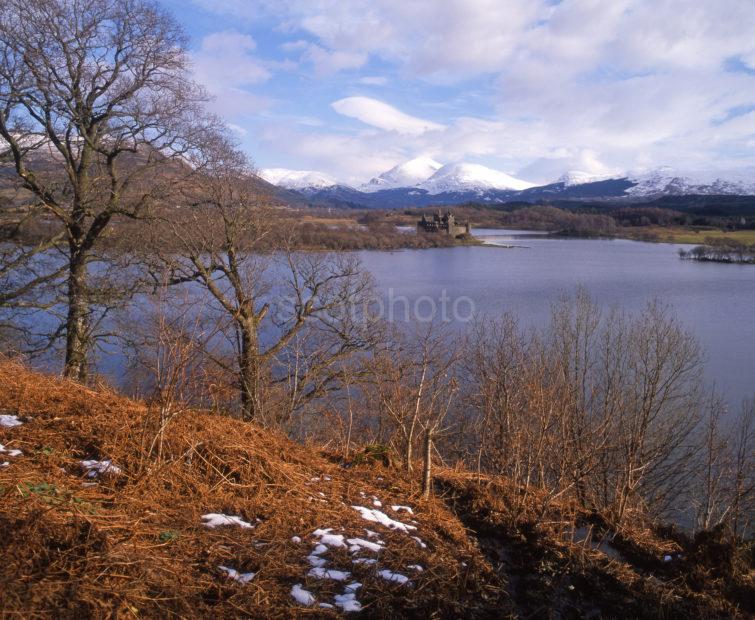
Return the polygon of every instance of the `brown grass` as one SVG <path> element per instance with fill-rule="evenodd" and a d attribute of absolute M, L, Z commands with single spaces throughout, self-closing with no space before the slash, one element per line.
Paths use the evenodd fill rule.
<path fill-rule="evenodd" d="M 378 578 L 372 568 L 352 566 L 347 552 L 332 552 L 329 568 L 347 568 L 362 585 L 358 595 L 367 615 L 382 616 L 400 609 L 462 608 L 465 597 L 474 597 L 475 585 L 465 592 L 470 573 L 488 570 L 458 522 L 438 504 L 419 507 L 410 484 L 384 476 L 371 482 L 372 467 L 345 469 L 275 433 L 227 418 L 193 411 L 175 419 L 168 428 L 161 462 L 146 453 L 157 423 L 148 407 L 106 391 L 98 392 L 64 381 L 31 373 L 16 363 L 0 363 L 0 409 L 26 418 L 24 426 L 0 430 L 0 442 L 25 453 L 0 472 L 0 529 L 2 606 L 5 614 L 16 612 L 26 617 L 197 616 L 290 617 L 295 606 L 289 589 L 300 582 L 323 602 L 332 602 L 332 594 L 343 592 L 343 584 L 306 578 L 313 531 L 326 526 L 352 536 L 365 537 L 364 527 L 379 531 L 388 548 L 380 553 L 380 566 L 412 576 L 412 602 L 405 601 L 407 589 Z M 351 504 L 369 505 L 359 494 L 376 495 L 384 502 L 417 506 L 418 532 L 428 547 L 422 550 L 410 537 L 362 520 Z M 87 486 L 78 461 L 109 458 L 125 471 L 123 476 L 100 478 L 95 486 Z M 233 527 L 211 530 L 201 526 L 201 515 L 210 511 L 238 515 L 256 525 L 252 531 Z M 245 586 L 229 580 L 218 569 L 221 564 L 258 575 Z M 332 611 L 298 608 L 296 614 L 332 615 Z M 429 569 L 415 577 L 406 567 L 412 563 Z M 331 481 L 312 482 L 311 478 L 329 474 Z M 290 537 L 300 536 L 303 542 L 295 545 Z M 442 604 L 443 596 L 458 600 Z"/>
<path fill-rule="evenodd" d="M 613 544 L 625 557 L 620 561 L 564 535 L 569 527 L 590 525 L 597 532 L 611 529 L 599 517 L 533 494 L 525 503 L 518 502 L 521 490 L 500 479 L 442 468 L 438 473 L 434 499 L 422 502 L 415 482 L 402 473 L 375 463 L 346 463 L 341 456 L 298 445 L 278 434 L 240 421 L 196 411 L 178 415 L 168 426 L 160 459 L 149 453 L 158 425 L 157 412 L 106 389 L 93 390 L 59 379 L 34 373 L 17 363 L 0 360 L 0 412 L 20 415 L 24 425 L 0 430 L 0 444 L 24 451 L 0 471 L 0 616 L 29 618 L 192 617 L 334 617 L 337 611 L 297 606 L 289 592 L 299 582 L 322 602 L 332 603 L 344 584 L 306 576 L 315 528 L 333 527 L 335 532 L 365 538 L 365 528 L 379 532 L 387 547 L 378 554 L 378 566 L 411 576 L 412 587 L 390 584 L 376 575 L 374 567 L 353 565 L 346 550 L 330 550 L 328 568 L 348 569 L 361 585 L 357 597 L 364 607 L 361 617 L 485 618 L 526 617 L 581 617 L 597 609 L 602 617 L 745 617 L 752 588 L 752 574 L 717 541 L 690 541 L 681 536 L 661 533 L 638 516 L 636 528 L 616 534 Z M 409 536 L 363 520 L 351 505 L 369 506 L 372 494 L 383 502 L 383 511 L 405 523 L 413 519 L 427 548 L 423 549 Z M 92 486 L 78 463 L 83 459 L 113 459 L 124 475 L 99 478 Z M 201 526 L 201 515 L 210 511 L 236 515 L 256 525 L 252 530 L 229 527 L 213 530 Z M 218 569 L 219 564 L 258 574 L 247 584 L 234 583 Z M 415 516 L 392 513 L 390 504 L 412 505 Z M 663 554 L 682 552 L 686 560 L 664 564 Z M 419 574 L 407 568 L 414 563 L 426 568 Z"/>

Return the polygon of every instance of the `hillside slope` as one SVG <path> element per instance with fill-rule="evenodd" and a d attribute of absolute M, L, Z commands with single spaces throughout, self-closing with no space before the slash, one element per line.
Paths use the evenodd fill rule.
<path fill-rule="evenodd" d="M 718 540 L 668 538 L 638 527 L 641 538 L 615 533 L 610 544 L 592 542 L 579 532 L 606 528 L 597 515 L 575 513 L 569 506 L 546 506 L 534 499 L 515 511 L 517 492 L 503 481 L 450 470 L 438 471 L 434 500 L 423 502 L 406 475 L 361 455 L 350 460 L 293 443 L 278 434 L 221 416 L 183 410 L 161 426 L 160 411 L 105 390 L 95 391 L 66 381 L 36 374 L 15 363 L 0 361 L 0 615 L 30 617 L 333 617 L 348 612 L 364 617 L 483 618 L 528 617 L 730 617 L 754 611 L 743 607 L 752 593 L 752 572 L 734 552 Z M 577 535 L 564 537 L 563 519 L 569 514 Z"/>

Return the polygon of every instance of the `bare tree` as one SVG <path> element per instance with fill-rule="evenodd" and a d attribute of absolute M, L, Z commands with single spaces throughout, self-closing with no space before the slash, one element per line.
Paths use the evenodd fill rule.
<path fill-rule="evenodd" d="M 449 334 L 431 324 L 427 329 L 419 333 L 410 335 L 395 333 L 395 343 L 376 354 L 370 364 L 369 380 L 365 381 L 366 399 L 372 403 L 373 413 L 380 420 L 383 431 L 390 434 L 388 441 L 401 456 L 407 473 L 413 472 L 416 450 L 424 442 L 424 478 L 429 482 L 431 472 L 433 443 L 441 432 L 458 390 L 455 368 L 458 362 L 458 351 Z"/>
<path fill-rule="evenodd" d="M 111 294 L 129 292 L 129 285 L 102 290 L 93 285 L 93 275 L 107 272 L 102 266 L 94 267 L 96 250 L 103 250 L 106 237 L 115 220 L 141 217 L 166 194 L 178 174 L 191 172 L 184 158 L 214 130 L 215 121 L 202 113 L 203 92 L 190 81 L 184 36 L 176 22 L 149 0 L 5 0 L 0 11 L 0 136 L 4 144 L 4 159 L 27 196 L 16 220 L 32 217 L 43 221 L 50 230 L 46 238 L 34 244 L 22 243 L 23 252 L 4 256 L 0 272 L 12 280 L 1 301 L 47 309 L 62 308 L 62 323 L 50 336 L 65 338 L 65 375 L 83 381 L 87 375 L 87 359 L 98 318 L 94 310 Z M 42 273 L 40 256 L 54 249 L 60 252 L 57 261 Z M 36 298 L 32 290 L 44 286 L 47 294 Z M 60 299 L 54 289 L 58 284 L 63 289 Z"/>
<path fill-rule="evenodd" d="M 554 307 L 549 328 L 525 335 L 511 318 L 479 328 L 466 356 L 469 375 L 469 403 L 478 411 L 477 422 L 469 427 L 478 437 L 478 463 L 481 468 L 505 474 L 523 487 L 522 498 L 527 496 L 530 485 L 546 491 L 551 498 L 570 493 L 584 507 L 600 509 L 621 524 L 630 508 L 648 508 L 658 516 L 676 506 L 691 482 L 697 430 L 704 402 L 699 391 L 701 369 L 699 348 L 693 337 L 682 328 L 667 308 L 653 302 L 635 316 L 613 311 L 603 315 L 583 291 L 573 300 L 566 299 Z"/>
<path fill-rule="evenodd" d="M 322 395 L 339 383 L 343 373 L 336 365 L 354 352 L 365 348 L 374 337 L 357 312 L 371 298 L 371 280 L 354 256 L 322 253 L 298 253 L 274 238 L 271 220 L 275 217 L 265 195 L 261 193 L 242 155 L 232 149 L 214 153 L 201 179 L 184 191 L 185 207 L 173 213 L 168 223 L 173 235 L 173 250 L 163 257 L 170 284 L 193 283 L 201 285 L 196 295 L 204 306 L 202 312 L 216 316 L 235 353 L 231 362 L 215 355 L 212 360 L 224 367 L 236 378 L 243 418 L 265 421 L 263 390 L 278 386 L 284 389 L 286 396 L 276 423 L 283 423 L 286 416 L 304 400 Z"/>

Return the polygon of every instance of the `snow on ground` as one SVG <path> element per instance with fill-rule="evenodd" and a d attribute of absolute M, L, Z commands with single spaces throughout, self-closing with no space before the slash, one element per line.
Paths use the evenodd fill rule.
<path fill-rule="evenodd" d="M 15 449 L 8 449 L 2 444 L 0 444 L 0 453 L 6 454 L 11 457 L 21 456 L 23 454 L 21 450 Z"/>
<path fill-rule="evenodd" d="M 356 590 L 363 584 L 356 582 L 347 585 L 343 594 L 335 595 L 335 604 L 343 610 L 343 612 L 359 612 L 362 608 L 360 602 L 356 598 Z"/>
<path fill-rule="evenodd" d="M 10 463 L 6 461 L 7 462 L 4 462 L 0 463 L 0 468 L 5 468 L 10 466 Z"/>
<path fill-rule="evenodd" d="M 308 591 L 302 588 L 302 584 L 295 584 L 291 590 L 291 595 L 298 603 L 302 605 L 309 606 L 313 605 L 316 601 L 315 597 Z"/>
<path fill-rule="evenodd" d="M 377 553 L 383 549 L 383 545 L 376 543 L 371 542 L 361 538 L 351 538 L 346 541 L 350 546 L 349 550 L 352 554 L 360 551 L 364 549 Z"/>
<path fill-rule="evenodd" d="M 331 547 L 346 547 L 344 540 L 344 536 L 339 534 L 331 534 L 333 528 L 328 528 L 324 529 L 318 529 L 313 532 L 313 536 L 318 537 L 321 545 L 325 545 Z"/>
<path fill-rule="evenodd" d="M 252 572 L 246 573 L 240 573 L 235 569 L 221 565 L 217 567 L 226 573 L 228 577 L 237 581 L 244 584 L 249 582 L 255 577 L 256 573 Z"/>
<path fill-rule="evenodd" d="M 382 503 L 377 497 L 373 496 L 372 498 L 372 502 L 373 506 L 378 507 L 382 507 Z"/>
<path fill-rule="evenodd" d="M 243 520 L 237 516 L 231 516 L 220 513 L 209 513 L 201 516 L 202 520 L 205 521 L 204 526 L 213 529 L 218 527 L 235 525 L 245 529 L 250 529 L 254 527 L 253 525 Z"/>
<path fill-rule="evenodd" d="M 0 426 L 8 428 L 18 426 L 24 423 L 19 419 L 17 415 L 1 414 L 0 417 Z"/>
<path fill-rule="evenodd" d="M 326 565 L 327 561 L 314 553 L 306 557 L 312 567 L 322 567 Z"/>
<path fill-rule="evenodd" d="M 379 576 L 388 581 L 398 583 L 402 585 L 409 583 L 409 579 L 407 576 L 388 570 L 379 570 L 377 573 Z"/>
<path fill-rule="evenodd" d="M 302 543 L 301 542 L 301 538 L 298 536 L 293 536 L 291 539 L 292 542 L 296 544 Z"/>
<path fill-rule="evenodd" d="M 427 546 L 420 538 L 416 536 L 412 536 L 411 538 L 423 549 L 427 548 Z"/>
<path fill-rule="evenodd" d="M 352 559 L 352 563 L 357 564 L 362 564 L 367 565 L 376 564 L 377 560 L 373 558 L 357 558 L 353 560 Z"/>
<path fill-rule="evenodd" d="M 350 572 L 333 569 L 327 569 L 323 567 L 316 567 L 309 569 L 308 576 L 320 579 L 329 579 L 339 581 L 344 581 L 351 577 Z"/>
<path fill-rule="evenodd" d="M 414 513 L 411 507 L 407 506 L 398 505 L 394 505 L 390 508 L 395 512 L 397 512 L 404 511 L 411 515 L 415 514 Z"/>
<path fill-rule="evenodd" d="M 402 531 L 407 533 L 411 530 L 417 530 L 415 526 L 405 524 L 390 518 L 384 513 L 378 510 L 359 506 L 353 506 L 351 507 L 361 513 L 362 518 L 368 521 L 378 523 L 390 529 Z"/>
<path fill-rule="evenodd" d="M 415 564 L 413 565 L 408 565 L 407 568 L 410 569 L 420 572 L 424 571 L 424 569 L 421 565 L 417 565 Z"/>
<path fill-rule="evenodd" d="M 95 478 L 101 475 L 111 475 L 116 476 L 122 473 L 121 469 L 109 460 L 98 461 L 96 460 L 80 460 L 80 465 L 86 472 L 88 477 Z"/>

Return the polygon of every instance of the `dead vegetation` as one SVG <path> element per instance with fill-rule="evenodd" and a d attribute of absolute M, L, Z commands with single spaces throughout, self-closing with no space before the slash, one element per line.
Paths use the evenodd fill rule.
<path fill-rule="evenodd" d="M 183 409 L 166 423 L 157 407 L 125 399 L 103 388 L 95 391 L 69 381 L 38 375 L 11 361 L 0 362 L 0 412 L 24 423 L 0 429 L 5 450 L 22 450 L 0 472 L 0 527 L 2 610 L 3 617 L 249 617 L 334 616 L 341 610 L 297 605 L 290 588 L 299 583 L 321 603 L 332 604 L 344 587 L 342 582 L 307 576 L 317 528 L 333 528 L 332 533 L 366 540 L 373 529 L 384 546 L 375 557 L 377 564 L 353 564 L 354 554 L 342 548 L 327 549 L 327 569 L 348 570 L 350 581 L 362 583 L 357 595 L 364 617 L 580 617 L 744 617 L 753 611 L 751 561 L 712 533 L 694 542 L 677 533 L 654 531 L 641 520 L 610 536 L 618 560 L 591 543 L 609 532 L 599 515 L 578 510 L 567 502 L 545 504 L 537 494 L 531 495 L 524 511 L 515 500 L 518 488 L 500 479 L 441 468 L 435 475 L 435 498 L 423 502 L 415 480 L 358 452 L 349 460 L 295 444 L 278 433 L 218 415 Z M 352 506 L 377 507 L 391 518 L 418 529 L 406 532 L 365 521 Z M 212 512 L 237 516 L 254 527 L 204 528 L 201 516 Z M 121 473 L 86 477 L 82 460 L 110 461 Z M 231 580 L 220 566 L 255 575 L 247 584 Z M 409 577 L 410 586 L 387 581 L 376 570 L 385 570 Z M 567 532 L 591 526 L 591 536 L 578 543 Z M 155 434 L 162 433 L 161 453 L 153 450 Z M 392 506 L 412 506 L 413 514 Z"/>

